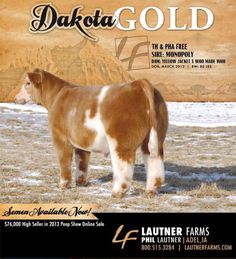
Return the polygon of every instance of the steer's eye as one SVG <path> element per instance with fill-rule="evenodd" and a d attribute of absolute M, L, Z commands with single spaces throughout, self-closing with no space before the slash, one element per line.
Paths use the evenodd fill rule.
<path fill-rule="evenodd" d="M 29 89 L 31 84 L 29 83 L 31 82 L 26 82 L 24 86 L 27 91 Z"/>

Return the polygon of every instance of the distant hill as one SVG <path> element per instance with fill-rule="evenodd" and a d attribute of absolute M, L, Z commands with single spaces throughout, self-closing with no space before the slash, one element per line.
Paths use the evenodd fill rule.
<path fill-rule="evenodd" d="M 87 40 L 83 40 L 74 46 L 66 47 L 59 47 L 57 46 L 50 50 L 44 46 L 38 48 L 26 49 L 14 53 L 15 57 L 12 61 L 12 63 L 8 69 L 0 70 L 0 101 L 13 101 L 16 94 L 20 89 L 26 75 L 26 71 L 30 71 L 37 67 L 44 69 L 57 75 L 68 81 L 85 86 L 90 85 L 105 85 L 132 81 L 133 79 L 122 67 L 121 63 L 107 50 L 103 48 L 96 43 L 93 43 Z"/>

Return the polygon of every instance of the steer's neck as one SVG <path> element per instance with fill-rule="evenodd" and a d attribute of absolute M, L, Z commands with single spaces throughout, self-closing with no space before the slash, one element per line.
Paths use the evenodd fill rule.
<path fill-rule="evenodd" d="M 55 100 L 58 96 L 59 92 L 65 87 L 65 84 L 63 84 L 60 82 L 56 83 L 52 84 L 54 85 L 49 84 L 45 84 L 43 87 L 42 92 L 42 103 L 45 108 L 50 112 L 52 106 Z"/>

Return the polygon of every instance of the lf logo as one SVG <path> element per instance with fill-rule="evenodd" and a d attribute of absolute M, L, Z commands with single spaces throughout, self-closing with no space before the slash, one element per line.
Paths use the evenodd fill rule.
<path fill-rule="evenodd" d="M 124 226 L 125 225 L 120 225 L 115 234 L 115 235 L 112 240 L 112 243 L 122 243 L 121 249 L 124 249 L 126 242 L 132 240 L 137 240 L 137 237 L 131 237 L 129 236 L 133 233 L 137 233 L 140 231 L 138 230 L 132 230 L 126 233 L 126 234 L 123 239 L 119 239 L 119 240 L 117 239 Z"/>
<path fill-rule="evenodd" d="M 148 69 L 150 68 L 149 51 L 149 45 L 150 43 L 147 36 L 133 36 L 135 37 L 131 37 L 115 38 L 116 57 L 125 65 L 125 66 L 127 70 L 133 70 Z"/>

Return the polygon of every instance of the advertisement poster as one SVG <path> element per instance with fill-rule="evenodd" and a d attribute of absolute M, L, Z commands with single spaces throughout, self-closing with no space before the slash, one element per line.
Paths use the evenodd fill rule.
<path fill-rule="evenodd" d="M 232 0 L 163 0 L 159 1 L 103 0 L 5 1 L 0 2 L 0 232 L 0 258 L 223 258 L 236 258 L 235 220 L 236 204 L 236 17 L 236 2 Z"/>

